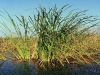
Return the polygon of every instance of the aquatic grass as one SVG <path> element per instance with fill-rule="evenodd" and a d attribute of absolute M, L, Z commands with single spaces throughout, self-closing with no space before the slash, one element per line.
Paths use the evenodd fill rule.
<path fill-rule="evenodd" d="M 5 60 L 6 58 L 4 55 L 4 53 L 0 52 L 0 60 Z"/>
<path fill-rule="evenodd" d="M 22 61 L 28 60 L 31 58 L 38 60 L 39 71 L 42 66 L 43 72 L 49 72 L 49 68 L 51 72 L 50 66 L 56 67 L 57 66 L 61 65 L 65 66 L 65 62 L 67 65 L 67 70 L 68 68 L 68 64 L 73 63 L 79 63 L 83 64 L 87 63 L 91 64 L 90 60 L 91 60 L 99 64 L 100 64 L 98 60 L 97 62 L 97 59 L 95 59 L 94 55 L 100 53 L 100 45 L 99 43 L 100 39 L 97 38 L 97 36 L 92 38 L 90 36 L 89 30 L 94 27 L 98 26 L 99 24 L 99 20 L 97 17 L 84 14 L 88 11 L 84 10 L 84 11 L 79 10 L 78 12 L 75 12 L 75 10 L 73 10 L 68 13 L 67 13 L 65 17 L 62 16 L 65 9 L 66 10 L 71 6 L 67 5 L 64 6 L 60 9 L 59 10 L 55 4 L 54 8 L 49 8 L 49 10 L 48 10 L 44 7 L 40 6 L 38 12 L 33 17 L 31 16 L 27 17 L 29 18 L 27 19 L 23 16 L 18 17 L 18 16 L 15 15 L 16 19 L 17 17 L 18 22 L 16 23 L 14 19 L 5 11 L 8 16 L 8 19 L 1 15 L 0 16 L 8 21 L 13 27 L 15 31 L 14 33 L 4 21 L 0 21 L 0 26 L 2 29 L 1 33 L 2 31 L 5 35 L 6 37 L 7 38 L 3 41 L 5 45 L 3 50 L 7 51 L 11 53 L 18 59 L 24 60 Z M 55 62 L 59 62 L 59 64 L 57 64 L 52 63 L 55 61 Z M 24 32 L 22 32 L 21 27 L 24 29 Z M 31 35 L 30 36 L 27 34 L 31 33 Z M 29 27 L 29 25 L 32 25 L 32 27 Z M 34 38 L 33 34 L 35 34 L 35 38 Z M 94 42 L 95 44 L 95 45 L 93 44 Z M 86 59 L 89 58 L 89 60 Z M 6 43 L 5 41 L 6 39 Z M 2 52 L 1 54 L 3 54 Z M 36 64 L 35 66 L 37 66 Z M 20 65 L 19 66 L 20 68 Z"/>
<path fill-rule="evenodd" d="M 17 36 L 12 36 L 13 31 L 11 30 L 5 22 L 1 21 L 0 22 L 1 25 L 0 26 L 3 30 L 2 32 L 6 35 L 6 38 L 7 36 L 12 44 L 12 46 L 13 46 L 17 49 L 14 53 L 11 49 L 10 51 L 8 47 L 8 51 L 12 52 L 18 59 L 29 59 L 30 57 L 29 44 L 29 42 L 27 42 L 27 38 L 30 38 L 27 36 L 28 32 L 28 24 L 24 17 L 25 16 L 21 16 L 21 20 L 17 15 L 16 17 L 20 23 L 20 24 L 24 29 L 24 35 L 25 33 L 24 38 L 22 34 L 23 34 L 21 30 L 19 25 L 17 24 L 19 23 L 15 23 L 14 19 L 8 14 L 9 13 L 4 10 L 6 14 L 7 14 L 9 19 L 5 18 L 2 14 L 1 17 L 2 17 L 8 21 L 9 21 L 11 25 L 12 25 L 15 30 Z M 20 40 L 17 40 L 15 39 L 16 37 L 21 40 L 20 41 L 20 42 L 18 41 Z M 18 44 L 20 43 L 21 43 L 22 44 Z M 10 37 L 9 35 L 10 33 Z M 17 53 L 19 54 L 16 54 Z"/>
<path fill-rule="evenodd" d="M 2 59 L 3 60 L 7 59 L 5 57 L 4 50 L 2 49 L 5 49 L 5 43 L 2 42 L 4 42 L 4 38 L 0 37 L 0 61 Z"/>
<path fill-rule="evenodd" d="M 68 59 L 68 55 L 69 56 L 75 59 L 79 62 L 84 63 L 88 63 L 84 57 L 82 56 L 85 55 L 91 59 L 93 60 L 89 53 L 84 49 L 83 50 L 81 46 L 77 46 L 77 43 L 84 41 L 84 37 L 88 36 L 87 32 L 90 31 L 88 30 L 99 25 L 99 19 L 97 17 L 89 15 L 86 15 L 87 10 L 75 12 L 74 10 L 70 11 L 65 17 L 62 17 L 63 13 L 64 10 L 69 8 L 71 6 L 67 5 L 63 6 L 62 8 L 58 10 L 57 6 L 55 4 L 54 8 L 49 8 L 48 12 L 47 9 L 44 7 L 40 6 L 38 12 L 37 12 L 38 14 L 33 17 L 29 16 L 29 20 L 30 22 L 33 26 L 35 30 L 34 32 L 37 34 L 39 40 L 38 41 L 38 47 L 37 45 L 38 51 L 38 57 L 41 61 L 42 62 L 48 62 L 48 65 L 53 59 L 57 59 L 63 66 L 63 62 L 62 58 L 65 58 L 68 63 L 70 63 Z M 82 39 L 77 39 L 81 36 Z M 95 59 L 94 61 L 96 62 Z"/>

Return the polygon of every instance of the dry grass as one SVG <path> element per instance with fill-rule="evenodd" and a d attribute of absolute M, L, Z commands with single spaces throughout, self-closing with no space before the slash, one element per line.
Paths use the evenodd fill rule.
<path fill-rule="evenodd" d="M 76 62 L 85 63 L 89 63 L 86 58 L 88 58 L 93 61 L 97 62 L 93 57 L 100 52 L 99 50 L 100 48 L 99 43 L 100 39 L 99 38 L 100 36 L 95 34 L 96 35 L 88 35 L 87 38 L 85 33 L 92 28 L 99 25 L 99 20 L 97 17 L 88 15 L 84 15 L 84 14 L 86 11 L 87 10 L 82 11 L 74 12 L 76 11 L 71 11 L 64 17 L 62 17 L 63 11 L 71 6 L 68 4 L 59 9 L 58 9 L 56 5 L 55 4 L 54 8 L 49 8 L 49 11 L 46 11 L 46 7 L 41 7 L 40 5 L 39 10 L 35 16 L 34 14 L 34 17 L 29 16 L 27 20 L 24 16 L 21 16 L 19 17 L 15 15 L 19 22 L 18 25 L 15 21 L 10 15 L 9 13 L 4 10 L 6 14 L 7 14 L 9 19 L 8 19 L 4 16 L 1 13 L 1 17 L 5 19 L 11 23 L 15 30 L 16 36 L 12 36 L 12 32 L 11 30 L 5 22 L 0 21 L 1 27 L 3 30 L 3 32 L 6 36 L 6 38 L 1 38 L 0 43 L 1 41 L 0 46 L 1 58 L 5 57 L 5 58 L 7 57 L 5 53 L 11 52 L 17 59 L 25 60 L 34 59 L 38 59 L 38 57 L 41 62 L 48 62 L 48 63 L 55 59 L 61 63 L 63 65 L 64 58 L 68 63 L 72 62 L 68 59 L 71 57 L 71 59 L 78 61 Z M 24 36 L 21 30 L 20 25 L 23 27 L 24 31 Z M 38 38 L 38 39 L 31 37 L 35 34 Z M 32 26 L 29 26 L 29 22 L 30 24 Z M 8 31 L 9 35 L 7 33 Z M 31 33 L 30 34 L 30 35 L 27 34 Z M 88 27 L 86 26 L 89 25 Z M 17 37 L 19 38 L 14 38 Z"/>
<path fill-rule="evenodd" d="M 94 59 L 95 60 L 100 61 L 100 59 L 98 59 L 100 56 L 100 35 L 98 34 L 92 34 L 88 36 L 89 37 L 84 38 L 84 40 L 80 42 L 79 39 L 81 39 L 81 37 L 77 39 L 74 38 L 74 40 L 75 40 L 73 44 L 70 45 L 66 48 L 70 48 L 70 51 L 64 55 L 68 58 L 68 59 L 70 63 L 71 62 L 75 62 L 75 55 L 78 54 L 78 53 L 75 54 L 75 50 L 78 52 L 77 50 L 80 50 L 77 48 L 81 48 L 79 49 L 87 52 L 89 53 L 81 53 L 85 55 L 82 56 L 83 55 L 79 54 L 81 59 L 88 63 L 88 61 L 89 63 L 91 59 L 89 59 L 86 55 L 89 55 L 93 57 Z M 2 55 L 2 56 L 6 57 L 5 54 L 5 52 L 9 51 L 10 49 L 12 53 L 18 54 L 18 50 L 15 49 L 18 49 L 14 46 L 13 45 L 9 39 L 5 38 L 0 38 L 0 51 Z M 29 39 L 28 42 L 30 42 L 30 48 L 29 46 L 30 49 L 31 59 L 37 59 L 38 58 L 37 51 L 37 40 L 39 39 L 33 38 Z M 17 43 L 19 46 L 23 44 L 24 43 L 20 40 L 22 39 L 14 38 L 15 39 L 18 41 Z M 64 57 L 62 55 L 61 58 L 63 60 L 62 58 Z M 69 59 L 71 56 L 72 58 L 73 59 Z"/>
<path fill-rule="evenodd" d="M 8 38 L 0 38 L 0 51 L 2 55 L 3 53 L 4 57 L 6 57 L 5 53 L 9 51 L 10 52 L 14 54 L 14 55 L 18 55 L 19 54 L 17 49 L 16 46 L 13 45 L 11 40 Z M 30 57 L 36 59 L 37 59 L 37 50 L 36 52 L 37 44 L 37 39 L 36 38 L 32 38 L 28 40 L 28 41 L 30 45 L 29 47 L 30 49 L 29 48 L 31 55 Z M 21 39 L 17 38 L 12 38 L 16 40 L 16 42 L 21 49 L 22 44 L 23 46 L 23 41 Z"/>
<path fill-rule="evenodd" d="M 70 58 L 69 61 L 70 62 L 75 62 L 76 64 L 77 60 L 74 59 L 76 59 L 75 54 L 77 57 L 77 54 L 79 54 L 81 60 L 85 60 L 83 61 L 87 63 L 91 62 L 98 61 L 99 65 L 100 64 L 99 60 L 100 62 L 100 34 L 90 34 L 86 37 L 85 37 L 83 41 L 76 40 L 78 39 L 82 39 L 81 38 L 77 38 L 75 41 L 70 47 L 71 50 L 67 55 L 68 58 L 73 57 L 72 61 Z M 78 52 L 80 52 L 77 50 L 81 50 L 82 54 L 81 53 L 76 53 Z M 77 52 L 75 53 L 72 52 Z M 81 62 L 80 59 L 79 61 Z"/>

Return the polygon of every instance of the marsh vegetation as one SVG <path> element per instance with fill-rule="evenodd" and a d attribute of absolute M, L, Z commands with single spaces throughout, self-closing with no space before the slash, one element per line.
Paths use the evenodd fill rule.
<path fill-rule="evenodd" d="M 10 28 L 4 21 L 0 21 L 0 26 L 2 29 L 0 31 L 4 33 L 6 37 L 1 37 L 0 40 L 0 58 L 1 60 L 5 60 L 8 58 L 10 58 L 15 61 L 15 60 L 19 60 L 21 64 L 21 62 L 30 62 L 28 64 L 32 63 L 34 64 L 34 68 L 36 72 L 37 75 L 46 75 L 46 73 L 49 75 L 49 74 L 54 75 L 59 74 L 59 75 L 63 74 L 64 75 L 68 75 L 70 74 L 69 65 L 71 65 L 73 66 L 81 64 L 81 65 L 90 64 L 96 63 L 96 64 L 100 65 L 100 40 L 100 33 L 93 33 L 95 32 L 91 30 L 94 28 L 99 27 L 100 21 L 97 16 L 86 15 L 86 10 L 83 11 L 79 10 L 76 13 L 75 11 L 77 10 L 73 10 L 66 14 L 65 13 L 66 16 L 64 17 L 62 16 L 64 11 L 70 8 L 69 4 L 64 6 L 60 9 L 58 9 L 56 5 L 52 8 L 48 8 L 50 9 L 48 10 L 44 7 L 40 6 L 38 12 L 32 16 L 29 15 L 27 20 L 24 16 L 19 16 L 15 15 L 15 16 L 19 23 L 15 23 L 17 22 L 11 17 L 9 13 L 4 10 L 5 12 L 8 16 L 8 18 L 1 14 L 0 17 L 10 22 L 14 29 L 15 36 L 13 36 L 13 32 Z M 24 31 L 23 33 L 20 27 L 22 27 Z M 98 32 L 97 29 L 96 32 Z M 9 55 L 10 53 L 10 57 Z"/>

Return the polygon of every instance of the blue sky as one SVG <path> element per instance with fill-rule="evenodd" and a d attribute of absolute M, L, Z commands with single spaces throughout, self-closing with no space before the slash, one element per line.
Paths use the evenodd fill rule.
<path fill-rule="evenodd" d="M 5 13 L 1 12 L 2 10 L 3 12 L 2 7 L 12 16 L 15 15 L 20 15 L 21 14 L 25 16 L 31 15 L 36 12 L 36 8 L 40 7 L 39 6 L 39 5 L 43 6 L 47 8 L 52 7 L 56 4 L 58 8 L 60 8 L 65 5 L 68 4 L 73 6 L 69 9 L 71 10 L 73 9 L 77 9 L 77 8 L 81 10 L 88 10 L 87 14 L 96 15 L 100 17 L 100 0 L 0 0 L 0 10 L 0 14 L 4 14 Z M 0 32 L 0 37 L 2 35 Z"/>
<path fill-rule="evenodd" d="M 25 12 L 26 12 L 27 9 L 28 11 L 31 10 L 35 10 L 35 8 L 36 8 L 40 5 L 41 5 L 48 8 L 54 6 L 55 4 L 59 7 L 57 8 L 60 8 L 65 5 L 67 4 L 74 5 L 72 7 L 73 9 L 77 8 L 81 10 L 89 10 L 88 13 L 95 15 L 96 15 L 100 16 L 100 12 L 99 14 L 100 10 L 99 12 L 100 8 L 99 9 L 100 5 L 99 2 L 100 4 L 100 0 L 0 0 L 0 7 L 2 7 L 6 9 L 9 13 L 14 14 L 21 13 L 26 14 Z M 27 14 L 29 14 L 30 14 L 30 12 L 28 13 Z"/>

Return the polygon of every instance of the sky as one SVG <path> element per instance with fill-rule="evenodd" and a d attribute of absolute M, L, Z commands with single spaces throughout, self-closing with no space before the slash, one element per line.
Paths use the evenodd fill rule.
<path fill-rule="evenodd" d="M 0 0 L 0 14 L 2 14 L 6 17 L 7 17 L 4 13 L 3 8 L 2 10 L 2 6 L 11 16 L 18 15 L 23 15 L 27 17 L 28 15 L 32 15 L 32 14 L 36 13 L 36 7 L 37 9 L 40 5 L 47 8 L 48 10 L 49 7 L 53 7 L 56 3 L 56 5 L 59 9 L 63 6 L 67 4 L 71 5 L 72 7 L 71 6 L 70 10 L 75 9 L 84 10 L 88 10 L 87 14 L 98 16 L 100 17 L 100 0 Z M 3 35 L 0 31 L 0 36 L 2 36 Z M 1 16 L 0 19 L 1 21 Z M 6 22 L 5 20 L 4 22 Z M 10 25 L 9 26 L 10 28 Z"/>

